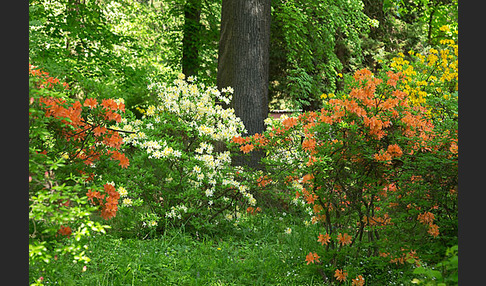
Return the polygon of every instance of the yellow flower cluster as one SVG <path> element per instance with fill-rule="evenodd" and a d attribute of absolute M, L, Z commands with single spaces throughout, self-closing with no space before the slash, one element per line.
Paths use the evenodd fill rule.
<path fill-rule="evenodd" d="M 453 100 L 457 101 L 457 96 L 454 96 L 458 90 L 458 52 L 457 37 L 451 38 L 439 40 L 439 46 L 429 49 L 425 52 L 421 53 L 409 52 L 410 57 L 410 61 L 405 59 L 405 55 L 402 52 L 392 59 L 389 67 L 396 72 L 401 72 L 406 78 L 402 87 L 403 91 L 408 94 L 411 104 L 425 107 L 429 109 L 429 113 L 431 117 L 436 117 L 440 116 L 441 112 L 432 102 L 432 98 L 444 100 Z M 445 33 L 445 36 L 453 35 L 457 35 L 457 32 L 450 33 L 451 28 L 448 26 L 444 26 L 439 29 Z"/>

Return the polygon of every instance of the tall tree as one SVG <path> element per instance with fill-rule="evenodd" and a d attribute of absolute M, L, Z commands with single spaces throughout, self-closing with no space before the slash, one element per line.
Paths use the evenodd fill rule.
<path fill-rule="evenodd" d="M 223 0 L 222 4 L 221 25 L 218 59 L 217 85 L 219 88 L 230 87 L 234 88 L 233 99 L 230 106 L 234 108 L 236 115 L 241 118 L 247 130 L 247 135 L 264 132 L 264 120 L 268 114 L 268 90 L 269 56 L 271 9 L 271 0 Z M 258 167 L 259 155 L 254 155 L 247 164 L 252 167 Z"/>
<path fill-rule="evenodd" d="M 183 44 L 182 65 L 182 69 L 183 73 L 187 76 L 197 75 L 200 63 L 199 57 L 199 53 L 201 37 L 201 32 L 202 26 L 200 22 L 201 14 L 201 0 L 186 0 L 184 7 L 184 16 L 183 37 L 182 46 Z"/>

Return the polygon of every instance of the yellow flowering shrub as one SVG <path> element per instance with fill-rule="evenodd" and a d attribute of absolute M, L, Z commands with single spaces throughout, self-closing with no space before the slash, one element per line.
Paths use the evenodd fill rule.
<path fill-rule="evenodd" d="M 389 68 L 395 72 L 400 72 L 406 76 L 407 80 L 403 82 L 401 88 L 409 96 L 411 105 L 421 106 L 428 109 L 427 115 L 435 121 L 442 121 L 446 118 L 457 120 L 458 80 L 458 54 L 457 31 L 446 25 L 440 28 L 443 38 L 439 42 L 438 46 L 430 47 L 420 54 L 410 50 L 407 57 L 402 53 L 398 53 L 396 57 L 392 58 Z"/>

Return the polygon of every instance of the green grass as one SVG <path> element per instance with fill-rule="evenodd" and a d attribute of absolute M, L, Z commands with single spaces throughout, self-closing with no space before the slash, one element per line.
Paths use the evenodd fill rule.
<path fill-rule="evenodd" d="M 92 260 L 87 266 L 86 271 L 82 271 L 84 265 L 73 264 L 66 258 L 61 257 L 50 265 L 48 274 L 32 267 L 30 274 L 31 282 L 43 275 L 47 285 L 224 285 L 323 285 L 321 276 L 314 267 L 306 265 L 305 258 L 307 253 L 318 246 L 314 235 L 308 235 L 314 226 L 306 227 L 291 216 L 261 214 L 257 216 L 248 218 L 240 223 L 238 227 L 228 228 L 217 234 L 188 234 L 183 228 L 170 231 L 152 239 L 121 238 L 110 234 L 94 237 L 90 240 L 88 254 Z M 288 227 L 292 227 L 292 233 L 287 235 L 284 231 Z"/>
<path fill-rule="evenodd" d="M 306 265 L 305 258 L 310 251 L 318 251 L 322 255 L 322 246 L 317 241 L 319 230 L 317 225 L 306 226 L 298 215 L 285 214 L 277 212 L 244 217 L 238 226 L 218 225 L 217 233 L 205 234 L 190 232 L 182 228 L 169 230 L 146 239 L 130 237 L 125 233 L 113 229 L 106 234 L 93 237 L 89 240 L 88 256 L 92 259 L 86 266 L 86 271 L 82 271 L 84 264 L 74 264 L 69 257 L 61 257 L 51 262 L 46 270 L 42 271 L 34 266 L 30 266 L 29 276 L 31 284 L 42 275 L 45 285 L 208 285 L 337 285 L 325 284 L 319 271 L 323 271 L 332 281 L 334 267 L 324 260 L 322 265 Z M 410 285 L 413 275 L 390 263 L 376 264 L 373 257 L 363 257 L 350 259 L 347 269 L 357 268 L 366 280 L 366 285 Z M 284 232 L 289 226 L 292 230 L 291 235 Z"/>

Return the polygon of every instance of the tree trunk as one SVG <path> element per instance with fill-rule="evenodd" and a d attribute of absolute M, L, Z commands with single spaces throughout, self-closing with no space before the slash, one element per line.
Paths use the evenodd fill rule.
<path fill-rule="evenodd" d="M 197 75 L 199 68 L 199 53 L 201 37 L 201 25 L 200 21 L 201 7 L 201 0 L 187 0 L 184 6 L 184 18 L 185 20 L 183 28 L 183 39 L 182 68 L 182 72 L 187 76 L 192 76 Z"/>
<path fill-rule="evenodd" d="M 233 99 L 230 105 L 235 110 L 235 114 L 243 121 L 247 131 L 246 136 L 264 132 L 264 120 L 268 114 L 268 83 L 271 9 L 271 0 L 223 0 L 222 4 L 221 27 L 218 59 L 217 88 L 232 87 L 234 90 Z M 260 167 L 259 162 L 261 154 L 253 152 L 250 162 L 241 161 L 242 158 L 236 159 L 236 164 L 240 165 L 244 164 L 253 167 Z"/>

